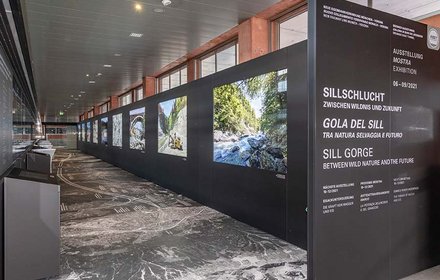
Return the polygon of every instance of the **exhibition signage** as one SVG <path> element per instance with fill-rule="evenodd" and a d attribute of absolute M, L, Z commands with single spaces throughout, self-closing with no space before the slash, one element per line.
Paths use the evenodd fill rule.
<path fill-rule="evenodd" d="M 440 70 L 439 30 L 425 25 L 348 2 L 337 0 L 318 0 L 311 3 L 309 62 L 314 80 L 311 85 L 313 135 L 311 145 L 313 153 L 312 170 L 312 235 L 311 243 L 312 279 L 397 279 L 436 264 L 435 257 L 429 249 L 433 244 L 429 234 L 436 231 L 434 211 L 429 199 L 435 197 L 431 178 L 433 170 L 438 170 L 440 154 L 439 149 Z"/>

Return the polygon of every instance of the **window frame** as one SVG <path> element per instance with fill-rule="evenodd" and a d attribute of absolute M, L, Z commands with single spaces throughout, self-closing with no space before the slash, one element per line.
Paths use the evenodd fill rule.
<path fill-rule="evenodd" d="M 235 66 L 239 64 L 239 45 L 238 38 L 234 38 L 234 39 L 228 41 L 223 44 L 216 47 L 203 54 L 197 58 L 197 78 L 202 78 L 218 72 L 218 60 L 217 55 L 218 53 L 223 51 L 234 46 L 235 48 L 235 65 L 231 66 L 231 67 Z M 202 75 L 203 69 L 202 65 L 202 61 L 212 56 L 214 56 L 214 63 L 215 69 L 214 73 L 209 74 L 205 76 Z"/>
<path fill-rule="evenodd" d="M 134 90 L 132 89 L 129 90 L 122 94 L 118 96 L 118 103 L 119 107 L 122 107 L 133 103 L 134 102 L 133 99 L 133 94 Z M 131 96 L 131 99 L 129 103 L 125 104 L 124 105 L 122 101 L 123 99 L 125 97 L 127 96 Z"/>
<path fill-rule="evenodd" d="M 270 44 L 271 50 L 269 51 L 275 51 L 280 49 L 280 27 L 282 23 L 302 14 L 303 13 L 308 11 L 308 5 L 307 1 L 305 1 L 301 3 L 281 14 L 276 16 L 276 17 L 271 20 L 270 36 L 271 40 Z"/>
<path fill-rule="evenodd" d="M 160 93 L 182 85 L 188 83 L 188 78 L 184 84 L 183 82 L 182 84 L 182 72 L 184 69 L 188 77 L 188 65 L 187 63 L 183 63 L 169 71 L 166 72 L 157 77 L 157 83 L 158 93 Z M 179 72 L 179 85 L 175 86 L 176 87 L 171 87 L 171 75 L 175 74 Z M 162 80 L 164 79 L 168 79 L 168 89 L 164 90 L 163 89 Z"/>

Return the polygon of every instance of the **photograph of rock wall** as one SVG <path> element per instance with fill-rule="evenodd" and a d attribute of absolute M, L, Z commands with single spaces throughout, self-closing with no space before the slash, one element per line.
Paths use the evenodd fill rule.
<path fill-rule="evenodd" d="M 108 145 L 108 117 L 106 117 L 101 119 L 101 144 Z"/>
<path fill-rule="evenodd" d="M 158 105 L 158 152 L 161 153 L 184 157 L 187 157 L 187 96 L 184 96 L 163 102 Z"/>
<path fill-rule="evenodd" d="M 130 129 L 129 131 L 130 135 L 130 149 L 143 150 L 145 149 L 145 108 L 141 108 L 130 111 Z"/>
<path fill-rule="evenodd" d="M 113 146 L 120 147 L 122 147 L 122 113 L 115 115 L 112 116 L 112 142 Z"/>
<path fill-rule="evenodd" d="M 98 120 L 95 120 L 93 123 L 93 133 L 92 135 L 93 143 L 97 144 L 98 142 Z"/>
<path fill-rule="evenodd" d="M 213 137 L 214 147 L 213 159 L 216 162 L 274 171 L 280 173 L 287 173 L 287 69 L 276 71 L 217 87 L 214 90 L 214 133 Z"/>
<path fill-rule="evenodd" d="M 86 134 L 86 142 L 91 142 L 91 132 L 92 134 L 91 127 L 91 123 L 89 122 L 88 121 L 86 125 L 87 125 L 86 129 L 87 127 Z"/>

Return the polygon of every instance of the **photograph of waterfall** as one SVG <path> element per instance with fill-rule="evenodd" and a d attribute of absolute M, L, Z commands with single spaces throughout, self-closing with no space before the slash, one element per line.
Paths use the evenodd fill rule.
<path fill-rule="evenodd" d="M 143 150 L 145 149 L 145 108 L 140 108 L 138 109 L 132 110 L 129 112 L 130 118 L 130 126 L 129 130 L 130 140 L 130 149 Z"/>
<path fill-rule="evenodd" d="M 93 143 L 97 144 L 98 142 L 98 120 L 95 120 L 93 123 L 93 133 L 92 137 Z"/>
<path fill-rule="evenodd" d="M 158 105 L 158 152 L 161 153 L 184 157 L 187 157 L 187 96 L 184 96 L 163 102 Z"/>
<path fill-rule="evenodd" d="M 108 145 L 108 117 L 106 117 L 101 119 L 101 144 Z"/>
<path fill-rule="evenodd" d="M 287 173 L 287 69 L 276 71 L 217 87 L 214 90 L 214 133 L 213 137 L 214 147 L 213 159 L 216 162 L 268 170 L 280 173 Z"/>
<path fill-rule="evenodd" d="M 122 147 L 122 113 L 115 115 L 112 116 L 112 142 L 113 146 L 120 147 Z"/>

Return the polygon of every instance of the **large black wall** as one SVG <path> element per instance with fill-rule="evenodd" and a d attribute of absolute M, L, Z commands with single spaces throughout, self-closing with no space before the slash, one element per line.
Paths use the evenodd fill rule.
<path fill-rule="evenodd" d="M 109 117 L 108 146 L 79 141 L 79 148 L 84 152 L 95 156 L 144 178 L 148 179 L 162 186 L 182 194 L 244 222 L 266 231 L 306 249 L 307 237 L 307 118 L 308 108 L 306 66 L 307 61 L 306 42 L 301 43 L 272 53 L 267 55 L 137 102 L 91 119 L 87 121 Z M 284 68 L 288 68 L 288 174 L 285 179 L 281 178 L 274 172 L 213 162 L 213 88 L 222 85 Z M 187 159 L 158 153 L 157 146 L 158 103 L 184 95 L 188 98 L 188 118 Z M 146 148 L 144 152 L 129 149 L 129 111 L 141 107 L 146 107 Z M 123 113 L 123 148 L 112 147 L 112 115 Z"/>

